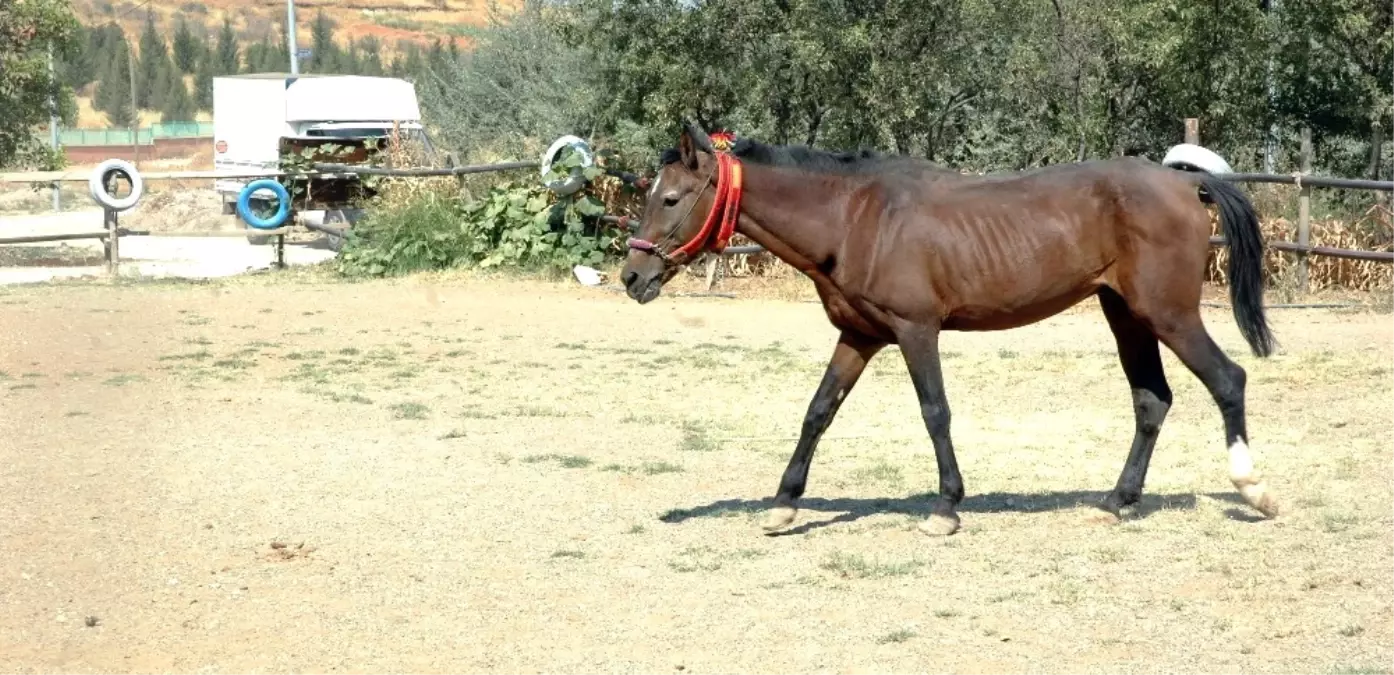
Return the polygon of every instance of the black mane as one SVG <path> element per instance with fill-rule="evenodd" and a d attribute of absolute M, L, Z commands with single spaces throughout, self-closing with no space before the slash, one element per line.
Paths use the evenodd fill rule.
<path fill-rule="evenodd" d="M 777 167 L 795 168 L 817 173 L 854 174 L 872 174 L 898 167 L 903 169 L 908 165 L 943 171 L 950 170 L 912 156 L 884 154 L 873 150 L 863 149 L 853 152 L 835 152 L 802 145 L 771 145 L 748 138 L 739 138 L 734 145 L 732 153 L 743 160 L 759 164 Z M 660 166 L 680 161 L 680 155 L 676 148 L 668 148 L 661 153 Z"/>

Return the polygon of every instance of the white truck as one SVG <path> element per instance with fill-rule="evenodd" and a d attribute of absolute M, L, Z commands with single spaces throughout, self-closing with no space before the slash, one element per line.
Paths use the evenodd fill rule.
<path fill-rule="evenodd" d="M 339 156 L 315 158 L 324 162 L 351 163 L 365 160 L 368 152 L 381 147 L 395 127 L 403 137 L 419 137 L 430 147 L 421 124 L 421 113 L 413 84 L 398 78 L 311 74 L 257 73 L 219 77 L 213 79 L 214 168 L 216 172 L 279 171 L 286 152 L 298 153 L 327 144 L 338 146 Z M 292 191 L 292 217 L 286 224 L 303 223 L 353 222 L 358 215 L 350 202 L 350 193 L 357 193 L 354 179 L 334 184 L 317 179 L 309 199 Z M 214 189 L 221 197 L 223 214 L 232 215 L 240 192 L 255 177 L 215 178 Z M 269 211 L 275 196 L 269 189 L 252 195 L 253 212 Z M 254 243 L 264 243 L 268 238 L 249 229 L 247 238 Z M 345 154 L 343 148 L 360 148 L 364 151 Z"/>

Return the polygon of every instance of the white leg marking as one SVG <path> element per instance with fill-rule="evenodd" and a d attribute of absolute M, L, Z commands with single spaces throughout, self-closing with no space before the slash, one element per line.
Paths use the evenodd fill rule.
<path fill-rule="evenodd" d="M 1254 463 L 1250 451 L 1243 439 L 1236 441 L 1229 449 L 1230 476 L 1232 481 L 1238 483 L 1242 481 L 1248 482 L 1252 478 L 1256 480 Z"/>
<path fill-rule="evenodd" d="M 1230 478 L 1247 503 L 1267 516 L 1271 517 L 1277 515 L 1278 509 L 1276 501 L 1264 485 L 1261 474 L 1256 470 L 1249 448 L 1242 439 L 1236 441 L 1229 449 Z"/>

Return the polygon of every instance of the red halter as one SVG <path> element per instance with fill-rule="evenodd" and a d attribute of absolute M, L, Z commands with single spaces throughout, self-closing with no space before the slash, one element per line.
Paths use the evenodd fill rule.
<path fill-rule="evenodd" d="M 729 152 L 734 143 L 734 135 L 726 132 L 711 134 L 712 148 L 716 150 L 717 168 L 717 183 L 714 203 L 700 231 L 690 240 L 673 251 L 665 253 L 655 243 L 631 237 L 627 242 L 630 249 L 645 251 L 656 255 L 669 264 L 678 265 L 685 263 L 701 251 L 711 238 L 716 235 L 709 249 L 719 252 L 725 249 L 734 233 L 738 221 L 743 182 L 742 163 Z M 702 189 L 710 185 L 710 174 Z"/>

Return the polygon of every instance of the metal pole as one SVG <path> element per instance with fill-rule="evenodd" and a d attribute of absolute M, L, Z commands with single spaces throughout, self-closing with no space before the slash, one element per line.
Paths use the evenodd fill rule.
<path fill-rule="evenodd" d="M 290 72 L 293 76 L 299 74 L 297 38 L 296 35 L 296 24 L 294 0 L 287 0 L 287 28 L 288 44 L 290 63 Z"/>
<path fill-rule="evenodd" d="M 57 93 L 58 86 L 57 82 L 52 41 L 50 41 L 48 49 L 49 97 L 50 119 L 50 144 L 56 158 L 59 147 Z M 52 209 L 56 213 L 61 212 L 60 193 L 60 184 L 54 181 L 51 185 L 52 191 Z"/>

